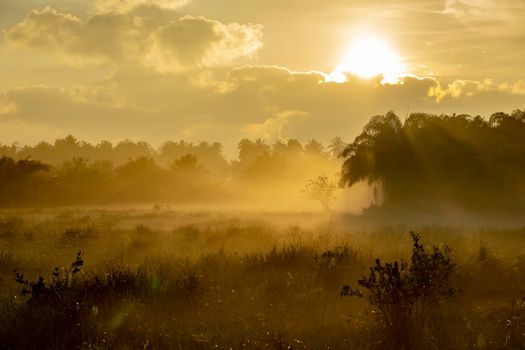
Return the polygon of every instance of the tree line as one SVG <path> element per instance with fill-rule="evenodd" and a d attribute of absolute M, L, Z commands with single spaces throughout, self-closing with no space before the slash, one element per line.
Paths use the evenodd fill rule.
<path fill-rule="evenodd" d="M 279 140 L 271 144 L 264 141 L 243 139 L 238 144 L 238 158 L 228 161 L 220 143 L 169 141 L 156 149 L 144 142 L 123 141 L 115 145 L 106 141 L 93 145 L 70 136 L 57 140 L 52 144 L 42 142 L 34 146 L 0 145 L 0 206 L 56 205 L 157 202 L 224 202 L 242 196 L 255 202 L 259 193 L 278 203 L 292 194 L 299 194 L 307 183 L 319 185 L 311 179 L 323 179 L 333 194 L 331 179 L 338 177 L 341 188 L 367 181 L 375 190 L 369 209 L 427 211 L 443 211 L 498 212 L 518 215 L 525 207 L 525 110 L 517 110 L 509 114 L 498 112 L 487 118 L 463 114 L 443 115 L 413 113 L 402 120 L 393 112 L 372 117 L 352 143 L 347 144 L 337 137 L 326 147 L 318 141 Z"/>
<path fill-rule="evenodd" d="M 222 144 L 202 142 L 197 144 L 181 141 L 168 141 L 155 150 L 149 143 L 126 140 L 114 145 L 106 141 L 93 145 L 71 135 L 56 140 L 53 144 L 42 142 L 34 146 L 0 145 L 0 206 L 62 205 L 159 202 L 194 203 L 214 201 L 234 200 L 241 193 L 248 197 L 256 190 L 262 192 L 286 187 L 300 193 L 299 185 L 304 186 L 308 179 L 323 174 L 332 176 L 339 168 L 341 162 L 336 158 L 347 145 L 338 137 L 326 148 L 319 141 L 311 140 L 303 144 L 297 140 L 279 140 L 272 144 L 259 140 L 242 139 L 238 145 L 238 159 L 230 161 L 224 156 Z"/>

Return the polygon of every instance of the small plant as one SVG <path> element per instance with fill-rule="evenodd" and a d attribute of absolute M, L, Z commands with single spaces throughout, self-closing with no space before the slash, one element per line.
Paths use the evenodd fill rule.
<path fill-rule="evenodd" d="M 37 280 L 32 282 L 25 279 L 24 274 L 15 270 L 15 281 L 22 286 L 21 295 L 23 296 L 27 295 L 31 297 L 30 302 L 34 303 L 51 301 L 60 302 L 64 297 L 64 292 L 73 287 L 77 283 L 76 275 L 84 264 L 81 251 L 79 251 L 75 260 L 68 269 L 66 269 L 61 273 L 59 268 L 56 266 L 52 273 L 52 279 L 50 283 L 46 283 L 45 279 L 40 275 Z"/>
<path fill-rule="evenodd" d="M 307 183 L 302 191 L 310 200 L 318 201 L 321 205 L 324 211 L 330 212 L 332 206 L 336 199 L 335 193 L 338 187 L 337 183 L 335 181 L 331 181 L 325 176 L 319 176 L 316 180 L 311 180 Z"/>
<path fill-rule="evenodd" d="M 34 337 L 38 340 L 40 348 L 73 348 L 72 343 L 82 338 L 83 295 L 85 286 L 83 279 L 79 278 L 80 269 L 84 264 L 82 253 L 78 252 L 75 261 L 67 268 L 55 268 L 49 280 L 41 276 L 32 281 L 26 279 L 24 274 L 15 270 L 15 281 L 22 287 L 20 292 L 21 296 L 25 296 L 25 304 L 20 304 L 19 315 L 13 326 L 16 331 L 12 332 L 12 341 L 16 343 L 20 341 L 27 341 L 18 337 L 23 327 L 31 327 Z M 59 338 L 64 342 L 60 344 L 55 343 Z"/>
<path fill-rule="evenodd" d="M 411 232 L 413 244 L 410 263 L 402 260 L 391 263 L 382 263 L 378 258 L 370 269 L 369 277 L 365 276 L 357 282 L 363 289 L 354 289 L 348 285 L 343 286 L 340 296 L 354 296 L 365 298 L 372 307 L 378 311 L 379 325 L 384 330 L 385 338 L 385 344 L 388 348 L 407 349 L 411 347 L 411 335 L 416 330 L 415 317 L 422 314 L 427 308 L 451 297 L 456 293 L 456 289 L 452 286 L 451 278 L 456 266 L 452 260 L 450 247 L 439 248 L 434 246 L 431 252 L 427 251 L 420 242 L 421 235 Z"/>

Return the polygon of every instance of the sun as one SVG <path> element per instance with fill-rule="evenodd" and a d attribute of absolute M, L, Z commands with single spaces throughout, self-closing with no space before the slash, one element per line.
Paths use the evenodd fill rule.
<path fill-rule="evenodd" d="M 378 38 L 372 37 L 361 37 L 354 41 L 345 55 L 341 64 L 337 66 L 330 75 L 331 80 L 338 82 L 343 82 L 347 80 L 346 74 L 350 73 L 366 79 L 381 75 L 383 76 L 382 83 L 396 83 L 403 72 L 403 65 L 399 56 L 390 47 L 386 42 Z"/>

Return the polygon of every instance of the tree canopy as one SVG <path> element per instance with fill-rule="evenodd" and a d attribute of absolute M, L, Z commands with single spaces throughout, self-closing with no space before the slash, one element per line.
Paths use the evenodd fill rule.
<path fill-rule="evenodd" d="M 495 211 L 516 212 L 525 208 L 525 111 L 517 110 L 510 114 L 496 113 L 486 120 L 479 116 L 462 115 L 435 115 L 420 113 L 411 114 L 402 122 L 394 112 L 372 117 L 352 143 L 347 146 L 341 154 L 345 160 L 342 167 L 341 184 L 349 187 L 363 181 L 379 185 L 383 193 L 383 206 L 387 208 L 429 209 L 458 207 L 470 211 Z"/>

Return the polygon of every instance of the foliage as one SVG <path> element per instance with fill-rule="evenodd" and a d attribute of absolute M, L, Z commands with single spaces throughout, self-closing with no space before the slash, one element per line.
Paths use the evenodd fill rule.
<path fill-rule="evenodd" d="M 322 207 L 326 212 L 330 212 L 332 204 L 336 201 L 335 193 L 338 187 L 336 182 L 330 180 L 325 176 L 319 176 L 316 180 L 311 180 L 304 186 L 303 192 L 308 198 L 312 200 L 319 201 Z"/>
<path fill-rule="evenodd" d="M 178 298 L 188 302 L 197 297 L 202 288 L 200 276 L 193 268 L 183 267 L 183 272 L 172 277 L 170 284 L 166 283 L 157 275 L 152 274 L 144 268 L 139 268 L 136 272 L 126 268 L 111 269 L 100 275 L 89 275 L 80 273 L 84 263 L 82 253 L 78 252 L 75 261 L 67 268 L 54 267 L 50 281 L 41 276 L 33 281 L 27 280 L 23 274 L 15 270 L 15 281 L 21 288 L 20 294 L 22 303 L 18 307 L 18 312 L 11 322 L 8 336 L 0 334 L 0 346 L 7 346 L 1 342 L 6 340 L 17 348 L 55 348 L 66 349 L 75 348 L 97 341 L 104 326 L 113 331 L 123 322 L 120 314 L 116 320 L 112 310 L 121 308 L 128 301 L 141 302 L 150 298 Z M 28 325 L 33 338 L 23 336 Z"/>
<path fill-rule="evenodd" d="M 208 203 L 212 200 L 222 200 L 228 197 L 253 201 L 253 196 L 268 194 L 267 189 L 288 188 L 287 193 L 282 193 L 283 197 L 291 193 L 298 197 L 303 182 L 320 172 L 335 172 L 340 166 L 340 161 L 331 158 L 319 141 L 312 139 L 303 145 L 297 140 L 279 140 L 271 145 L 260 139 L 253 141 L 244 138 L 239 144 L 239 160 L 227 162 L 221 143 L 202 142 L 195 144 L 183 141 L 168 141 L 156 150 L 146 143 L 126 140 L 114 145 L 106 141 L 94 145 L 77 139 L 71 135 L 50 144 L 44 142 L 34 146 L 0 145 L 0 155 L 5 155 L 0 162 L 0 181 L 5 185 L 0 190 L 0 207 L 43 206 L 86 204 L 92 205 L 130 203 L 138 204 L 149 203 Z M 35 161 L 21 158 L 30 156 L 40 161 Z M 334 146 L 341 147 L 341 141 Z"/>
<path fill-rule="evenodd" d="M 410 340 L 416 329 L 414 317 L 419 311 L 419 316 L 430 306 L 437 304 L 453 296 L 457 292 L 451 282 L 451 278 L 455 268 L 451 255 L 451 251 L 447 246 L 440 248 L 434 246 L 431 252 L 426 251 L 420 242 L 421 236 L 411 231 L 411 236 L 413 241 L 412 254 L 410 263 L 404 261 L 389 263 L 381 263 L 380 259 L 376 259 L 375 265 L 370 268 L 370 273 L 368 277 L 365 276 L 357 282 L 364 290 L 354 289 L 348 285 L 343 286 L 341 296 L 355 296 L 365 298 L 371 306 L 380 312 L 380 325 L 386 329 L 387 340 L 391 342 L 394 349 L 408 348 L 411 344 Z"/>
<path fill-rule="evenodd" d="M 345 282 L 359 279 L 368 268 L 372 257 L 381 256 L 381 265 L 406 255 L 409 268 L 411 263 L 405 235 L 388 228 L 368 229 L 347 219 L 331 223 L 327 233 L 326 217 L 312 213 L 223 214 L 212 212 L 127 208 L 56 208 L 52 209 L 4 210 L 0 219 L 0 230 L 10 233 L 0 237 L 0 349 L 7 349 L 229 349 L 369 349 L 394 347 L 378 307 L 366 307 L 366 298 L 339 298 L 338 293 Z M 428 303 L 417 303 L 412 316 L 410 340 L 415 349 L 521 349 L 525 343 L 525 307 L 522 300 L 525 283 L 524 227 L 513 226 L 506 228 L 432 225 L 422 227 L 427 255 L 432 256 L 434 242 L 447 242 L 454 250 L 454 285 L 463 292 L 451 300 L 439 294 Z M 53 290 L 53 266 L 58 266 L 60 290 L 45 298 L 35 298 L 30 294 L 19 296 L 25 285 L 14 282 L 13 268 L 24 272 L 24 280 L 36 285 L 41 275 L 46 289 Z M 79 248 L 86 252 L 85 262 L 72 280 L 71 265 Z M 355 284 L 365 296 L 369 291 Z"/>
<path fill-rule="evenodd" d="M 517 110 L 511 114 L 495 113 L 488 120 L 467 115 L 434 115 L 419 113 L 412 114 L 403 122 L 392 112 L 372 117 L 358 137 L 341 153 L 345 161 L 342 169 L 341 184 L 351 186 L 362 181 L 381 184 L 385 206 L 391 209 L 435 210 L 452 206 L 469 211 L 478 211 L 502 212 L 507 214 L 520 212 L 525 206 L 525 188 L 522 180 L 525 175 L 525 111 Z"/>
<path fill-rule="evenodd" d="M 38 161 L 32 160 L 28 158 L 15 161 L 14 159 L 4 156 L 0 158 L 0 203 L 3 202 L 8 205 L 12 205 L 16 204 L 17 198 L 22 197 L 31 196 L 34 192 L 39 184 L 37 180 L 41 174 L 49 171 L 49 166 Z"/>
<path fill-rule="evenodd" d="M 41 275 L 34 281 L 27 280 L 23 274 L 15 270 L 16 282 L 22 287 L 20 295 L 27 297 L 27 304 L 21 309 L 18 320 L 12 326 L 16 328 L 18 324 L 28 323 L 32 325 L 32 333 L 40 340 L 43 347 L 49 346 L 50 339 L 57 339 L 62 338 L 62 346 L 66 346 L 71 339 L 79 336 L 81 330 L 78 326 L 82 317 L 84 305 L 81 305 L 81 295 L 86 289 L 78 277 L 80 270 L 84 263 L 81 252 L 79 251 L 74 262 L 66 269 L 61 269 L 57 267 L 53 270 L 51 281 L 46 281 Z M 69 335 L 64 338 L 64 333 Z"/>
<path fill-rule="evenodd" d="M 22 296 L 29 295 L 30 297 L 29 301 L 31 304 L 46 303 L 50 302 L 55 303 L 62 301 L 64 297 L 64 293 L 67 289 L 74 288 L 77 284 L 77 275 L 84 264 L 81 251 L 79 251 L 74 262 L 73 262 L 69 268 L 62 271 L 57 267 L 53 270 L 51 282 L 47 284 L 42 276 L 39 276 L 37 280 L 32 282 L 25 279 L 23 274 L 15 270 L 16 277 L 15 281 L 22 286 L 21 294 Z"/>

